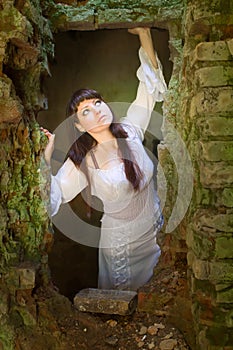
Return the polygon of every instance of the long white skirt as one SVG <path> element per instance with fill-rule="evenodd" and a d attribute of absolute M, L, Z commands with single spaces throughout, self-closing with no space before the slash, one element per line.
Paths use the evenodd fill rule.
<path fill-rule="evenodd" d="M 149 281 L 153 274 L 153 270 L 158 261 L 161 252 L 160 248 L 156 242 L 156 236 L 161 226 L 153 224 L 151 220 L 145 220 L 138 222 L 136 226 L 127 224 L 123 227 L 116 227 L 112 230 L 108 225 L 107 220 L 103 220 L 101 234 L 99 253 L 99 270 L 98 287 L 102 289 L 136 290 Z M 112 223 L 112 218 L 109 223 Z"/>

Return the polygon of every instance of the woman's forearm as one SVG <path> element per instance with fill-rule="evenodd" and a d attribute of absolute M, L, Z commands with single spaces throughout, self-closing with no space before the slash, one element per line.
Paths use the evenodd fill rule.
<path fill-rule="evenodd" d="M 151 35 L 150 28 L 140 28 L 139 32 L 138 33 L 141 45 L 147 54 L 151 61 L 153 65 L 157 70 L 158 67 L 158 63 L 156 57 L 152 39 Z"/>

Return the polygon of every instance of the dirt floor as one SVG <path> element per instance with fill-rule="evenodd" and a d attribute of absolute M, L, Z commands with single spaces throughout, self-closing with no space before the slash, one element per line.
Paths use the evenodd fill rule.
<path fill-rule="evenodd" d="M 40 294 L 37 301 L 38 315 L 38 324 L 35 328 L 27 327 L 26 329 L 19 326 L 17 330 L 18 334 L 16 348 L 18 350 L 87 350 L 145 350 L 151 349 L 154 350 L 186 350 L 190 349 L 180 331 L 172 326 L 168 321 L 165 316 L 158 316 L 143 312 L 135 312 L 131 315 L 127 316 L 96 314 L 86 313 L 75 310 L 72 304 L 65 298 L 59 295 L 53 296 L 44 300 Z"/>

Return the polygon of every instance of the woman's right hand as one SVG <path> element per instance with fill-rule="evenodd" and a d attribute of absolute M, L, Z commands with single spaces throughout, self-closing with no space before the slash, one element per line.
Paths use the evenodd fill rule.
<path fill-rule="evenodd" d="M 39 129 L 47 136 L 48 140 L 48 144 L 47 144 L 45 149 L 44 152 L 45 162 L 46 160 L 47 165 L 50 165 L 50 163 L 53 151 L 54 151 L 54 148 L 55 134 L 50 133 L 48 130 L 42 127 Z"/>

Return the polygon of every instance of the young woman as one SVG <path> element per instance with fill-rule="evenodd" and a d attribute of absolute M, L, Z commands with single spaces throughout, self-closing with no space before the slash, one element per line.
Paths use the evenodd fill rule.
<path fill-rule="evenodd" d="M 149 28 L 135 28 L 129 30 L 130 33 L 138 35 L 140 40 L 139 56 L 141 64 L 137 72 L 139 83 L 136 99 L 128 109 L 126 117 L 122 119 L 120 123 L 116 123 L 113 112 L 100 95 L 95 90 L 82 89 L 75 92 L 71 98 L 67 109 L 68 115 L 74 117 L 75 126 L 81 133 L 70 149 L 66 160 L 56 176 L 52 176 L 51 187 L 51 197 L 52 215 L 56 214 L 61 203 L 65 203 L 70 201 L 87 186 L 90 193 L 103 201 L 104 212 L 101 222 L 101 235 L 99 245 L 99 270 L 98 287 L 104 289 L 121 289 L 136 290 L 152 277 L 153 269 L 157 262 L 160 255 L 160 249 L 156 242 L 156 236 L 162 225 L 163 221 L 158 198 L 153 184 L 153 164 L 144 149 L 142 143 L 144 133 L 149 123 L 151 114 L 156 101 L 162 101 L 166 87 L 160 63 L 154 50 L 151 35 Z M 54 136 L 48 130 L 43 129 L 49 140 L 48 144 L 45 150 L 45 159 L 49 165 L 53 150 Z"/>

